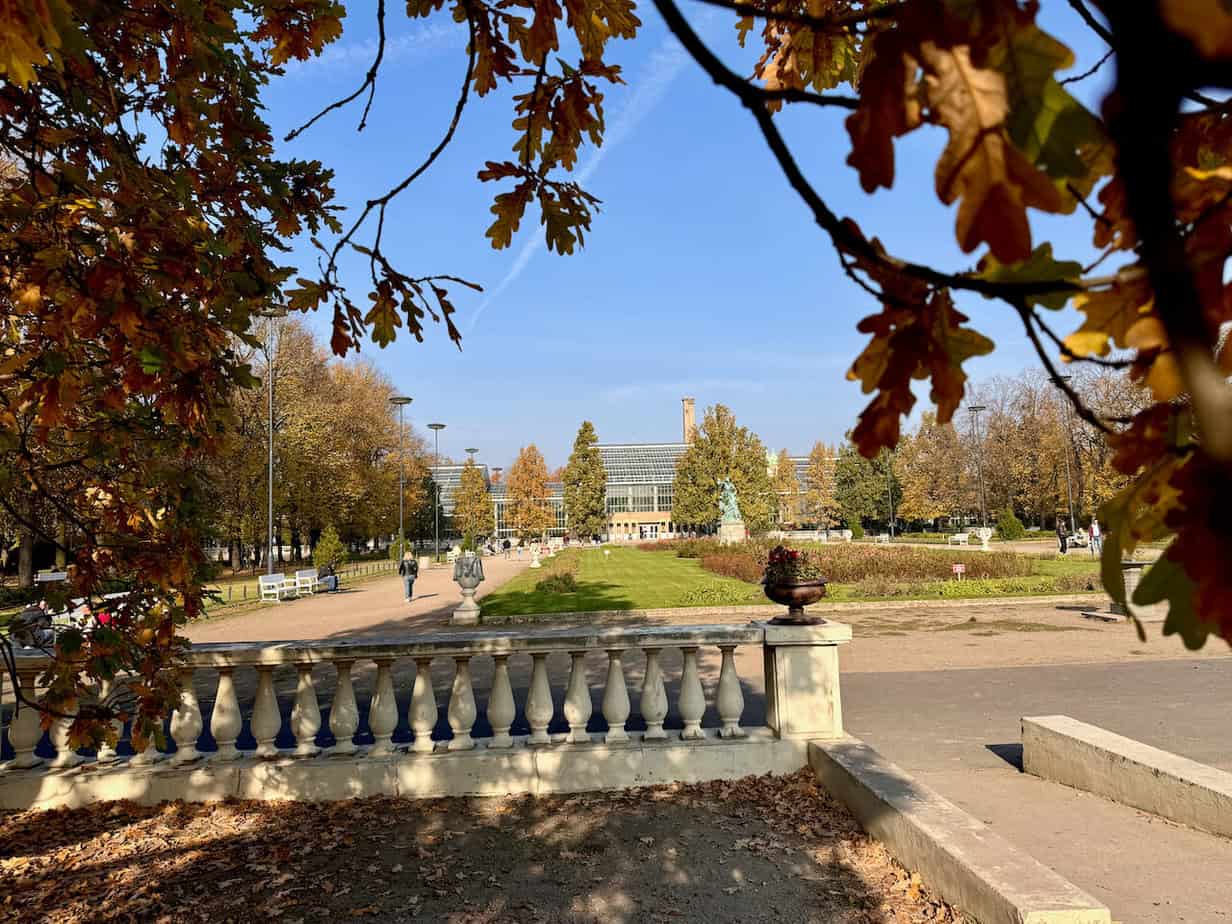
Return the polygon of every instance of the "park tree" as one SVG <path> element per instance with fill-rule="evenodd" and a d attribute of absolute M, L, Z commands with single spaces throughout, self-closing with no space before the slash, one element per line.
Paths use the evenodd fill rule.
<path fill-rule="evenodd" d="M 55 543 L 60 521 L 75 535 L 67 593 L 90 595 L 115 576 L 130 582 L 132 606 L 104 633 L 65 635 L 77 660 L 58 659 L 43 705 L 77 712 L 72 742 L 96 742 L 116 716 L 86 702 L 99 673 L 134 672 L 140 692 L 139 743 L 177 695 L 165 669 L 178 652 L 175 624 L 200 613 L 205 571 L 200 549 L 210 497 L 201 460 L 218 451 L 234 388 L 257 384 L 236 343 L 253 341 L 253 315 L 283 297 L 293 310 L 328 310 L 335 354 L 423 332 L 426 317 L 438 318 L 456 340 L 451 293 L 472 284 L 446 272 L 395 265 L 381 239 L 389 203 L 429 173 L 476 97 L 513 104 L 514 148 L 479 165 L 478 178 L 496 188 L 488 237 L 496 248 L 510 247 L 530 209 L 550 251 L 572 254 L 591 231 L 598 200 L 571 177 L 583 147 L 604 141 L 604 85 L 622 80 L 612 48 L 640 31 L 633 0 L 579 0 L 562 6 L 486 0 L 411 0 L 406 16 L 465 23 L 465 70 L 450 120 L 428 155 L 342 225 L 326 167 L 316 161 L 279 159 L 261 112 L 261 89 L 290 60 L 308 60 L 342 35 L 344 8 L 332 0 L 219 0 L 151 6 L 118 0 L 16 0 L 5 7 L 0 75 L 0 272 L 8 295 L 0 305 L 0 466 L 16 485 L 9 511 L 23 529 Z M 1108 52 L 1079 71 L 1070 48 L 1040 27 L 1039 4 L 1016 0 L 850 0 L 808 5 L 711 0 L 733 12 L 734 39 L 759 46 L 751 78 L 726 66 L 672 0 L 653 4 L 689 57 L 752 116 L 776 167 L 831 244 L 845 272 L 880 305 L 858 327 L 870 339 L 848 373 L 871 397 L 851 436 L 867 459 L 896 444 L 924 379 L 941 425 L 952 421 L 967 392 L 965 361 L 993 350 L 955 299 L 1014 317 L 1075 415 L 1100 432 L 1126 485 L 1105 503 L 1104 585 L 1123 600 L 1120 560 L 1144 540 L 1169 543 L 1137 589 L 1139 602 L 1169 601 L 1168 632 L 1197 647 L 1213 632 L 1232 640 L 1232 510 L 1232 351 L 1216 337 L 1232 314 L 1223 268 L 1232 246 L 1232 117 L 1217 91 L 1232 85 L 1232 10 L 1217 0 L 1067 3 Z M 806 177 L 775 116 L 786 105 L 845 121 L 854 175 L 867 193 L 896 183 L 895 142 L 926 127 L 940 129 L 934 182 L 939 201 L 955 207 L 954 242 L 976 262 L 956 269 L 887 250 L 871 228 L 833 211 L 831 190 Z M 1061 375 L 1063 362 L 1121 370 L 1143 398 L 1129 419 L 1105 416 Z M 354 102 L 364 125 L 384 60 L 387 4 L 378 4 L 379 42 L 362 85 L 290 134 L 296 138 Z M 1086 265 L 1037 236 L 1043 214 L 1087 232 L 1100 258 Z M 1114 73 L 1101 113 L 1089 112 L 1067 88 L 1106 69 Z M 312 270 L 285 264 L 286 238 L 307 235 L 320 256 Z M 1083 318 L 1075 332 L 1056 330 L 1066 304 Z M 349 287 L 342 266 L 363 267 Z"/>
<path fill-rule="evenodd" d="M 454 495 L 453 525 L 463 536 L 468 547 L 473 545 L 477 537 L 489 535 L 495 530 L 495 524 L 493 503 L 482 473 L 472 460 L 468 459 L 464 465 L 460 474 L 458 487 Z"/>
<path fill-rule="evenodd" d="M 585 539 L 602 534 L 606 526 L 606 488 L 607 476 L 601 453 L 596 446 L 598 439 L 591 421 L 583 421 L 576 435 L 572 452 L 562 474 L 564 506 L 570 529 L 576 538 Z"/>
<path fill-rule="evenodd" d="M 521 449 L 508 474 L 505 515 L 506 522 L 516 535 L 523 539 L 541 538 L 556 521 L 549 501 L 548 474 L 546 464 L 542 455 L 533 443 Z"/>
<path fill-rule="evenodd" d="M 767 466 L 766 450 L 760 439 L 747 428 L 739 425 L 728 408 L 720 404 L 707 409 L 693 441 L 679 459 L 673 483 L 673 518 L 678 523 L 700 526 L 712 526 L 720 521 L 720 481 L 730 479 L 735 488 L 740 514 L 748 530 L 753 533 L 765 532 L 771 524 L 777 505 Z"/>
<path fill-rule="evenodd" d="M 836 473 L 837 451 L 818 440 L 811 449 L 805 476 L 805 488 L 803 496 L 803 509 L 805 520 L 820 529 L 828 529 L 837 524 L 841 513 L 841 507 L 836 494 Z"/>
<path fill-rule="evenodd" d="M 889 458 L 884 453 L 873 459 L 865 458 L 853 443 L 845 442 L 839 449 L 835 467 L 835 496 L 838 502 L 842 520 L 848 527 L 861 526 L 870 521 L 888 523 L 890 514 L 890 490 L 896 498 L 902 493 L 893 474 Z"/>
<path fill-rule="evenodd" d="M 777 505 L 774 513 L 776 524 L 789 525 L 797 522 L 800 512 L 801 488 L 794 463 L 786 449 L 782 449 L 777 453 L 772 481 L 772 489 L 777 499 Z"/>
<path fill-rule="evenodd" d="M 971 512 L 973 495 L 967 454 L 953 425 L 937 423 L 935 415 L 925 411 L 916 431 L 902 439 L 894 456 L 893 469 L 902 492 L 897 512 L 902 519 L 935 521 L 941 518 L 960 516 Z"/>

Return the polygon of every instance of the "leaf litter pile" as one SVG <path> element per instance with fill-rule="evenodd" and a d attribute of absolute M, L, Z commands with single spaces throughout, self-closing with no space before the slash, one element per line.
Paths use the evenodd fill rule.
<path fill-rule="evenodd" d="M 473 924 L 503 921 L 588 921 L 823 922 L 833 924 L 966 921 L 890 858 L 819 785 L 809 770 L 790 775 L 569 796 L 422 800 L 378 798 L 329 803 L 167 803 L 151 807 L 116 802 L 82 809 L 0 815 L 0 917 L 7 921 L 219 921 L 434 920 Z"/>

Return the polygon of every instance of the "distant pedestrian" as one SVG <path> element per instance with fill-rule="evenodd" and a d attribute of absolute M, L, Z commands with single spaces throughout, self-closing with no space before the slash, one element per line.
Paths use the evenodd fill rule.
<path fill-rule="evenodd" d="M 1092 518 L 1090 530 L 1090 547 L 1092 556 L 1097 558 L 1102 552 L 1102 532 L 1097 517 Z"/>
<path fill-rule="evenodd" d="M 405 602 L 411 602 L 413 598 L 413 586 L 418 574 L 419 565 L 410 549 L 404 551 L 398 567 L 399 573 L 403 580 L 405 595 Z"/>
<path fill-rule="evenodd" d="M 503 540 L 503 547 L 504 557 L 507 561 L 511 556 L 511 550 L 512 546 L 510 540 L 507 538 Z"/>
<path fill-rule="evenodd" d="M 1056 520 L 1056 533 L 1058 541 L 1059 553 L 1063 556 L 1067 554 L 1068 548 L 1069 534 L 1062 517 L 1058 516 Z"/>

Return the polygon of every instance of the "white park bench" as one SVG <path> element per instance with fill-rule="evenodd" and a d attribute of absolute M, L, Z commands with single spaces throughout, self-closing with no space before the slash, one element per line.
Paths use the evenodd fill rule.
<path fill-rule="evenodd" d="M 280 602 L 286 596 L 293 596 L 296 591 L 296 581 L 287 579 L 283 573 L 259 576 L 260 600 L 272 600 Z"/>
<path fill-rule="evenodd" d="M 948 537 L 948 544 L 955 545 L 961 545 L 965 546 L 969 544 L 969 534 L 964 532 L 952 534 Z"/>
<path fill-rule="evenodd" d="M 295 572 L 295 586 L 297 594 L 312 594 L 319 588 L 319 581 L 316 569 L 302 569 Z"/>
<path fill-rule="evenodd" d="M 890 536 L 886 533 L 876 535 L 876 542 L 879 544 L 890 544 Z"/>

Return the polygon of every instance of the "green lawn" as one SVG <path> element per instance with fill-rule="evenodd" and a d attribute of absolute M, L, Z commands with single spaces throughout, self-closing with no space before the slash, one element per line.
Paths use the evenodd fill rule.
<path fill-rule="evenodd" d="M 610 547 L 606 549 L 566 550 L 547 562 L 543 570 L 527 570 L 482 600 L 483 619 L 490 622 L 501 621 L 517 615 L 576 611 L 619 610 L 710 605 L 747 605 L 766 601 L 759 586 L 705 572 L 697 560 L 679 558 L 669 553 L 649 552 L 623 547 Z M 536 591 L 535 584 L 556 569 L 567 570 L 575 563 L 578 590 L 574 593 L 555 593 Z"/>
<path fill-rule="evenodd" d="M 489 623 L 514 622 L 526 615 L 676 607 L 768 604 L 760 586 L 705 571 L 697 560 L 680 558 L 668 552 L 656 552 L 620 547 L 604 549 L 569 550 L 546 562 L 544 569 L 524 572 L 482 600 L 483 620 Z M 830 584 L 827 597 L 835 601 L 921 599 L 958 599 L 1044 595 L 1099 590 L 1098 563 L 1090 559 L 1043 560 L 1032 557 L 1034 573 L 1026 577 L 957 581 L 929 581 L 898 585 L 878 584 L 874 594 L 857 584 Z M 536 590 L 536 583 L 557 570 L 575 572 L 577 592 L 564 593 Z"/>

